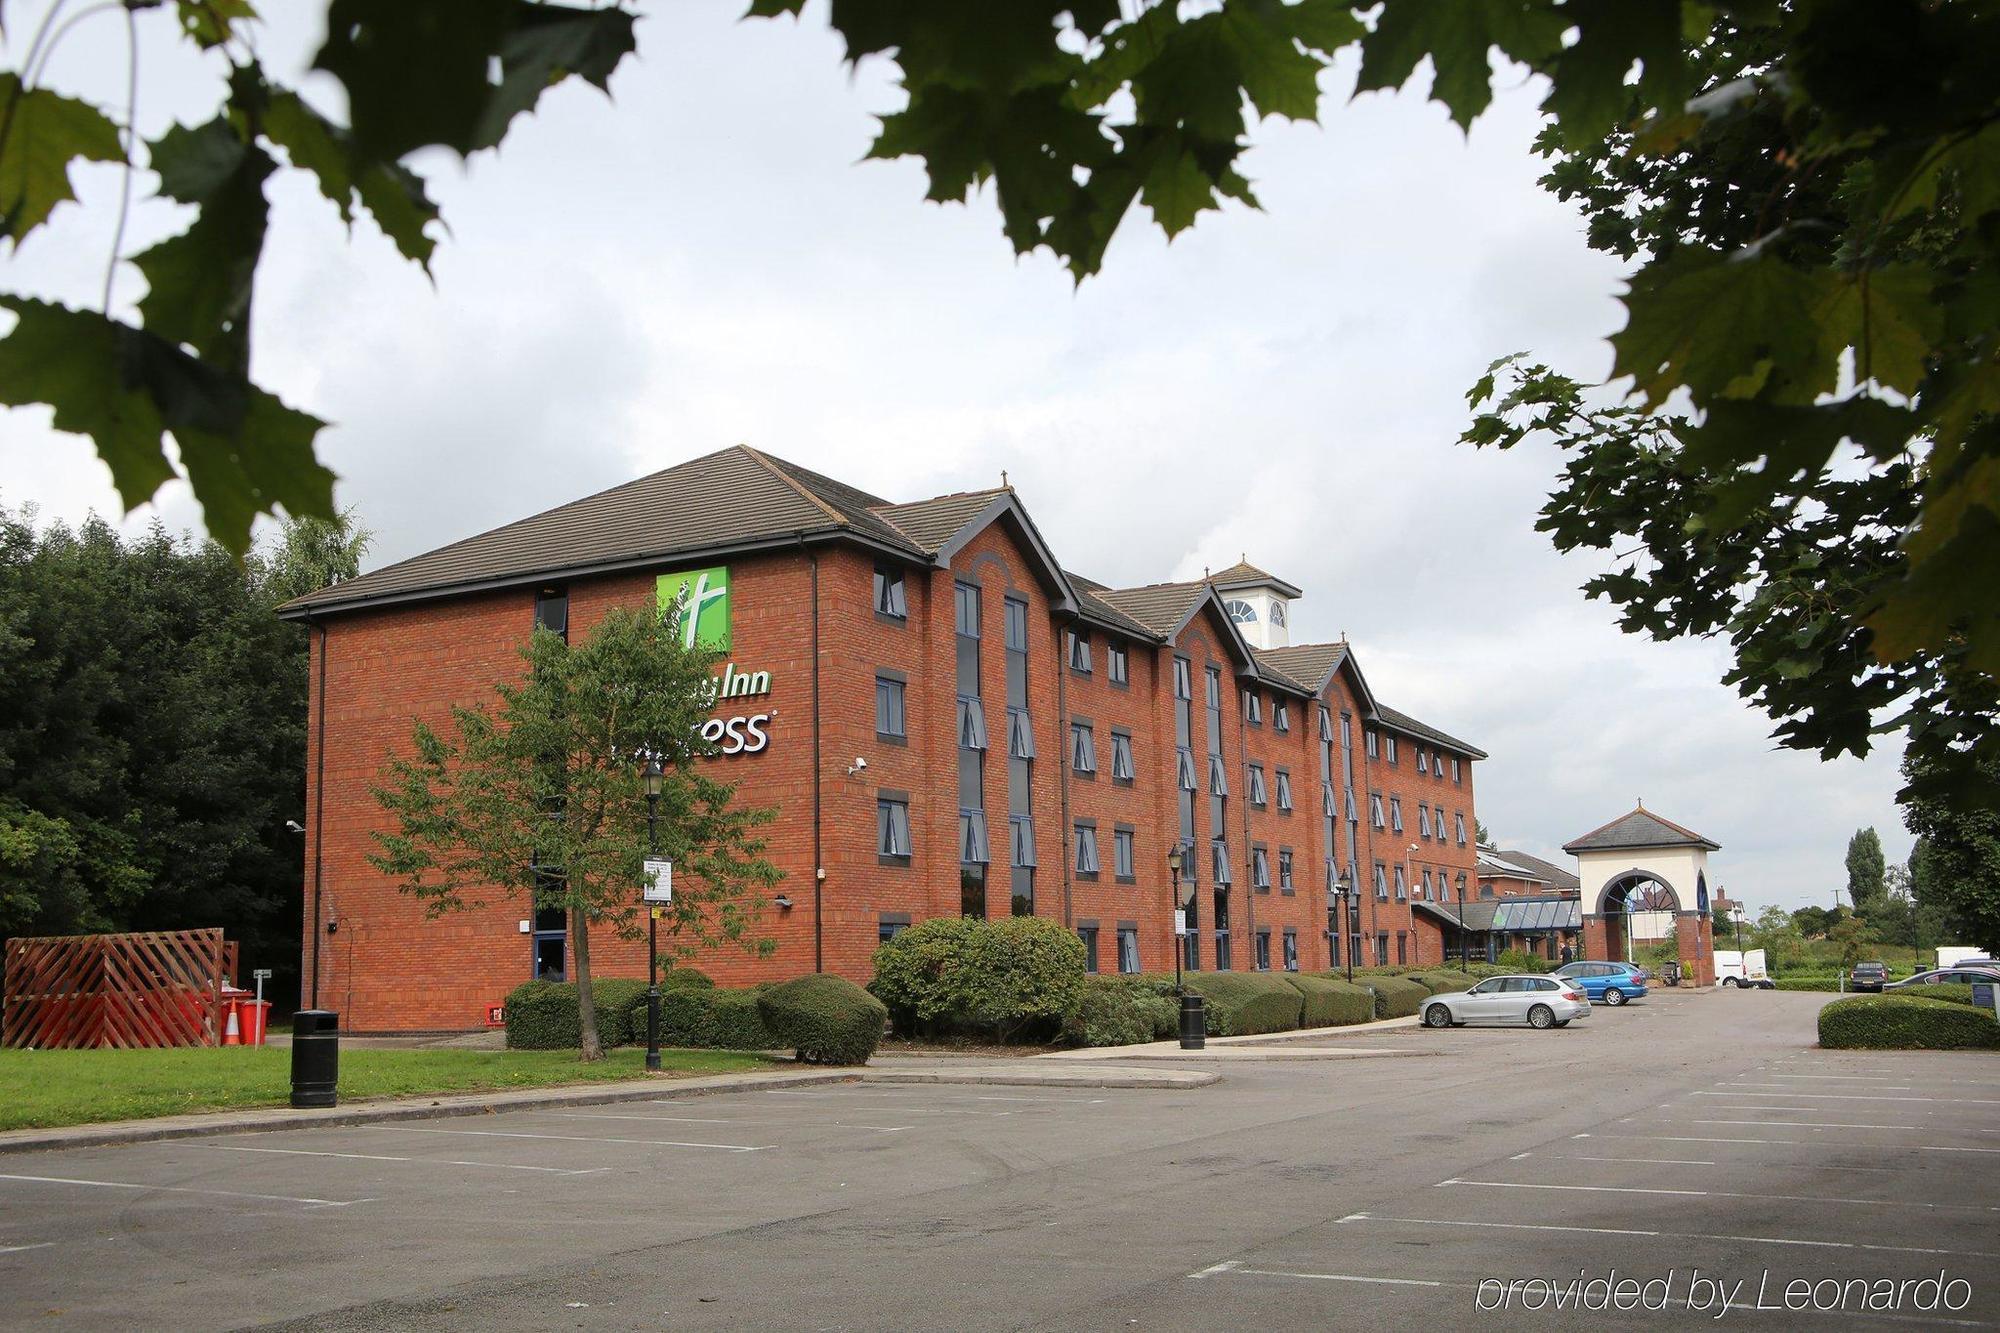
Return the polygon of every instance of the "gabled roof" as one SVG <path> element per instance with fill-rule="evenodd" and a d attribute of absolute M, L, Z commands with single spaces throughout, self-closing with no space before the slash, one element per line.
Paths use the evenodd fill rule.
<path fill-rule="evenodd" d="M 1383 725 L 1411 736 L 1428 741 L 1448 750 L 1452 750 L 1473 759 L 1484 759 L 1489 757 L 1483 750 L 1389 707 L 1378 705 L 1377 714 Z"/>
<path fill-rule="evenodd" d="M 1289 598 L 1297 598 L 1303 595 L 1302 590 L 1286 581 L 1244 561 L 1240 561 L 1235 565 L 1210 576 L 1209 581 L 1222 591 L 1260 586 L 1269 586 Z"/>
<path fill-rule="evenodd" d="M 925 551 L 935 565 L 945 567 L 977 534 L 996 521 L 1006 523 L 1029 552 L 1058 610 L 1071 611 L 1077 607 L 1072 586 L 1011 486 L 956 494 L 901 505 L 878 503 L 872 512 Z"/>
<path fill-rule="evenodd" d="M 1525 867 L 1503 859 L 1497 853 L 1481 852 L 1477 858 L 1476 871 L 1481 878 L 1506 878 L 1538 883 L 1550 883 L 1547 878 Z"/>
<path fill-rule="evenodd" d="M 1520 851 L 1491 849 L 1489 855 L 1503 864 L 1518 867 L 1559 889 L 1575 892 L 1580 890 L 1580 880 L 1574 873 L 1550 862 Z"/>
<path fill-rule="evenodd" d="M 661 562 L 681 553 L 707 556 L 838 534 L 908 557 L 922 557 L 928 553 L 873 512 L 886 501 L 739 444 L 293 599 L 278 610 L 285 617 L 549 580 Z"/>
<path fill-rule="evenodd" d="M 1564 845 L 1564 851 L 1637 849 L 1671 847 L 1696 847 L 1709 851 L 1719 850 L 1719 845 L 1704 836 L 1657 816 L 1642 806 Z"/>
<path fill-rule="evenodd" d="M 1066 571 L 1072 589 L 1076 596 L 1078 612 L 1084 619 L 1144 641 L 1163 642 L 1163 637 L 1129 616 L 1117 610 L 1101 597 L 1109 588 L 1100 582 Z"/>
<path fill-rule="evenodd" d="M 891 505 L 877 501 L 873 512 L 927 551 L 934 552 L 989 508 L 996 498 L 1010 493 L 1005 487 L 985 490 L 957 493 L 905 504 Z"/>
<path fill-rule="evenodd" d="M 1188 623 L 1206 591 L 1206 585 L 1191 581 L 1147 585 L 1125 589 L 1100 588 L 1095 595 L 1097 600 L 1164 639 L 1171 639 Z"/>
<path fill-rule="evenodd" d="M 1348 656 L 1348 647 L 1343 641 L 1329 644 L 1308 644 L 1255 650 L 1260 669 L 1269 666 L 1314 694 L 1323 689 Z"/>

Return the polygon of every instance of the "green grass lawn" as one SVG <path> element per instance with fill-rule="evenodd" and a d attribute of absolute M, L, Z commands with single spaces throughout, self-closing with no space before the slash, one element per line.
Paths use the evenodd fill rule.
<path fill-rule="evenodd" d="M 207 1110 L 284 1105 L 289 1101 L 290 1052 L 279 1047 L 221 1049 L 0 1051 L 0 1130 L 136 1119 Z M 643 1050 L 619 1049 L 597 1063 L 582 1064 L 568 1051 L 390 1050 L 342 1049 L 339 1060 L 339 1093 L 342 1100 L 536 1087 L 643 1077 Z M 726 1073 L 768 1067 L 769 1060 L 753 1053 L 706 1050 L 663 1051 L 664 1068 L 672 1074 Z"/>

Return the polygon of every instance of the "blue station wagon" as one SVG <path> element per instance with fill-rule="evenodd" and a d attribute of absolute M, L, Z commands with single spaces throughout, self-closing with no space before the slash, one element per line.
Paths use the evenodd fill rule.
<path fill-rule="evenodd" d="M 1567 980 L 1583 991 L 1592 1002 L 1601 1002 L 1615 1007 L 1647 994 L 1647 987 L 1640 971 L 1635 965 L 1619 962 L 1579 961 L 1562 966 L 1553 975 Z"/>

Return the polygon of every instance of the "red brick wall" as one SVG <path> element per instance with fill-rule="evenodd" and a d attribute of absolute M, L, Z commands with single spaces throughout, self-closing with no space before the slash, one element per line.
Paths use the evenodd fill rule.
<path fill-rule="evenodd" d="M 1383 807 L 1384 828 L 1374 828 L 1371 806 L 1362 813 L 1372 840 L 1373 856 L 1363 870 L 1369 901 L 1373 901 L 1373 861 L 1382 862 L 1389 888 L 1389 900 L 1378 905 L 1380 929 L 1390 934 L 1390 962 L 1396 962 L 1396 931 L 1410 932 L 1409 962 L 1428 965 L 1442 962 L 1442 931 L 1426 921 L 1414 905 L 1418 899 L 1455 907 L 1458 875 L 1464 873 L 1468 900 L 1477 896 L 1473 760 L 1458 755 L 1459 777 L 1455 783 L 1450 774 L 1452 756 L 1425 740 L 1376 726 L 1376 754 L 1368 760 L 1369 787 Z M 1396 902 L 1396 869 L 1404 868 L 1407 902 Z M 1404 831 L 1399 835 L 1394 828 L 1394 802 L 1400 802 Z M 1419 821 L 1419 807 L 1428 808 L 1432 822 L 1427 835 Z M 1396 762 L 1389 762 L 1387 737 L 1396 739 Z M 1462 818 L 1466 838 L 1459 842 L 1455 816 Z M 1445 812 L 1442 838 L 1435 820 L 1438 810 Z M 1417 752 L 1424 752 L 1426 772 L 1417 771 Z M 1436 760 L 1443 758 L 1442 775 Z"/>

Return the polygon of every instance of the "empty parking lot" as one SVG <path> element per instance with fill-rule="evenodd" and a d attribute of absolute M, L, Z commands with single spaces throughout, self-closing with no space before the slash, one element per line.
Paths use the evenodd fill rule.
<path fill-rule="evenodd" d="M 1597 1323 L 1619 1280 L 1639 1283 L 1646 1320 L 1821 1328 L 1843 1312 L 1781 1307 L 1795 1282 L 1824 1306 L 1828 1279 L 1890 1284 L 1907 1308 L 1913 1283 L 1942 1275 L 1958 1308 L 1845 1310 L 1845 1320 L 2000 1323 L 1991 1272 L 2000 1258 L 2000 1061 L 1984 1055 L 1820 1052 L 1810 1046 L 1815 995 L 1665 995 L 1557 1032 L 1401 1030 L 1365 1039 L 1419 1058 L 1228 1063 L 1223 1084 L 1188 1092 L 836 1085 L 348 1128 L 282 1132 L 0 1158 L 0 1321 L 229 1326 L 295 1320 L 322 1327 L 1203 1327 L 1420 1318 L 1455 1327 L 1488 1306 L 1501 1323 Z"/>

